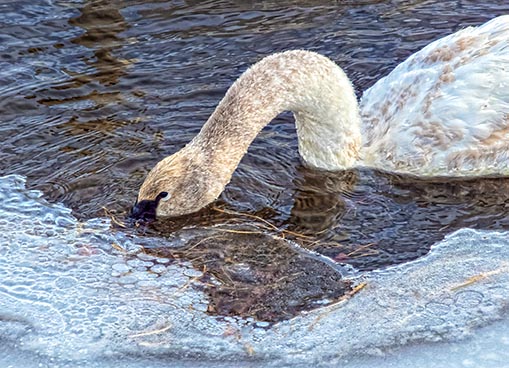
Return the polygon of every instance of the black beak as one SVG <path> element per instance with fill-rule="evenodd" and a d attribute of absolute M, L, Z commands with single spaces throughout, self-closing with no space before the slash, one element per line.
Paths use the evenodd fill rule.
<path fill-rule="evenodd" d="M 133 207 L 131 211 L 131 217 L 136 220 L 156 220 L 156 209 L 158 204 L 158 200 L 143 200 L 136 203 Z"/>

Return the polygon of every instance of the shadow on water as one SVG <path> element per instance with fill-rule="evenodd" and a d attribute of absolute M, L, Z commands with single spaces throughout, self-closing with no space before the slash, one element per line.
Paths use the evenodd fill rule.
<path fill-rule="evenodd" d="M 0 155 L 0 174 L 26 175 L 29 187 L 42 190 L 48 200 L 65 203 L 80 220 L 104 216 L 104 209 L 123 221 L 147 172 L 159 159 L 182 148 L 199 130 L 236 77 L 264 55 L 288 49 L 304 48 L 326 54 L 343 67 L 354 83 L 359 95 L 406 57 L 433 40 L 464 27 L 477 24 L 509 11 L 506 1 L 494 1 L 487 5 L 474 1 L 450 2 L 428 1 L 387 2 L 374 0 L 330 2 L 321 5 L 310 1 L 257 2 L 239 1 L 116 1 L 94 0 L 79 2 L 59 1 L 34 5 L 28 1 L 4 3 L 0 21 L 0 131 L 3 140 Z M 172 243 L 177 233 L 190 239 L 179 248 L 146 250 L 189 260 L 200 270 L 207 270 L 203 283 L 211 299 L 210 313 L 251 316 L 271 322 L 312 307 L 336 301 L 350 286 L 330 264 L 279 239 L 284 237 L 307 249 L 366 271 L 412 260 L 427 253 L 431 245 L 458 228 L 508 229 L 509 180 L 501 178 L 424 180 L 363 169 L 334 174 L 301 167 L 292 117 L 284 113 L 261 132 L 218 201 L 200 213 L 174 221 L 121 231 L 163 238 L 162 244 Z"/>

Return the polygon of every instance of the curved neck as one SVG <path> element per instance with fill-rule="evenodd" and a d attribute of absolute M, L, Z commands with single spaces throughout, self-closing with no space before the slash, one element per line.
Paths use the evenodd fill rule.
<path fill-rule="evenodd" d="M 226 180 L 224 186 L 228 183 L 233 172 L 260 130 L 283 111 L 292 111 L 295 117 L 298 137 L 299 152 L 305 163 L 313 167 L 329 170 L 338 170 L 352 167 L 357 161 L 361 143 L 360 120 L 358 105 L 353 88 L 346 75 L 337 65 L 327 58 L 316 53 L 305 51 L 290 51 L 266 57 L 249 69 L 234 83 L 200 132 L 185 149 L 200 150 L 210 171 Z"/>

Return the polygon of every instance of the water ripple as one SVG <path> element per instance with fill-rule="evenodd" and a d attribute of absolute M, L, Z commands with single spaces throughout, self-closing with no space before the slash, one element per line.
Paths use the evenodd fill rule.
<path fill-rule="evenodd" d="M 352 80 L 359 95 L 408 56 L 434 39 L 509 11 L 506 1 L 477 2 L 404 1 L 388 2 L 371 0 L 333 2 L 322 5 L 312 1 L 231 2 L 227 1 L 148 1 L 111 2 L 102 0 L 80 1 L 22 1 L 3 1 L 0 7 L 0 129 L 3 147 L 0 157 L 0 174 L 16 173 L 27 176 L 29 187 L 43 190 L 47 199 L 65 202 L 80 219 L 102 215 L 104 206 L 118 214 L 126 213 L 135 199 L 137 189 L 150 168 L 161 158 L 183 147 L 199 130 L 236 77 L 250 65 L 267 54 L 292 48 L 310 49 L 327 55 L 344 68 Z M 282 228 L 315 236 L 309 247 L 361 268 L 381 267 L 415 258 L 427 252 L 431 244 L 453 230 L 466 226 L 487 229 L 504 229 L 508 227 L 507 198 L 493 196 L 508 184 L 503 180 L 486 180 L 451 183 L 430 183 L 369 171 L 352 172 L 341 175 L 306 170 L 300 165 L 292 117 L 284 114 L 264 130 L 254 142 L 218 203 L 236 211 L 270 214 L 267 219 Z"/>

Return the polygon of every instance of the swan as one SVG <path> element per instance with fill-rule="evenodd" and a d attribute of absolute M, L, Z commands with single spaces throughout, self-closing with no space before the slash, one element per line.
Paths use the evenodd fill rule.
<path fill-rule="evenodd" d="M 469 27 L 433 42 L 408 58 L 363 94 L 359 106 L 351 83 L 341 68 L 326 57 L 310 51 L 294 50 L 270 55 L 253 65 L 235 81 L 199 133 L 184 148 L 160 161 L 148 174 L 140 189 L 132 214 L 136 218 L 174 217 L 196 212 L 216 199 L 224 189 L 249 146 L 263 127 L 283 111 L 293 111 L 297 131 L 299 153 L 306 165 L 323 170 L 343 170 L 355 167 L 369 167 L 392 172 L 428 177 L 437 176 L 452 176 L 509 175 L 509 15 L 498 17 L 478 27 Z"/>

